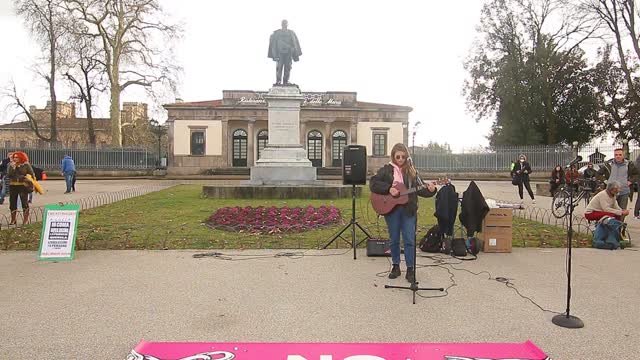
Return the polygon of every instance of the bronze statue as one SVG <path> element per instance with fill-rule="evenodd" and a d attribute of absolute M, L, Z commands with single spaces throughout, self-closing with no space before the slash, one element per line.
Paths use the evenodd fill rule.
<path fill-rule="evenodd" d="M 268 57 L 276 61 L 276 85 L 293 85 L 289 83 L 290 72 L 292 64 L 292 60 L 297 62 L 302 54 L 299 42 L 295 33 L 291 30 L 287 29 L 288 23 L 286 19 L 281 22 L 282 28 L 274 31 L 270 38 Z"/>

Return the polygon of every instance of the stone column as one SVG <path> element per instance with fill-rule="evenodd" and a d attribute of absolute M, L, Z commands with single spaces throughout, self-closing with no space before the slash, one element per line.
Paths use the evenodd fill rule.
<path fill-rule="evenodd" d="M 300 126 L 300 141 L 304 149 L 307 149 L 307 122 L 305 121 L 301 121 Z"/>
<path fill-rule="evenodd" d="M 324 146 L 323 167 L 332 167 L 332 158 L 331 154 L 332 152 L 331 143 L 332 139 L 331 124 L 334 120 L 325 120 L 325 137 Z"/>
<path fill-rule="evenodd" d="M 230 167 L 232 166 L 231 155 L 229 144 L 229 133 L 228 120 L 223 118 L 222 123 L 222 139 L 220 139 L 222 146 L 222 152 L 221 156 L 224 161 L 224 165 L 222 166 Z"/>
<path fill-rule="evenodd" d="M 255 141 L 254 140 L 254 131 L 255 119 L 249 119 L 247 125 L 247 166 L 250 167 L 254 166 L 254 150 L 255 152 L 254 145 Z"/>

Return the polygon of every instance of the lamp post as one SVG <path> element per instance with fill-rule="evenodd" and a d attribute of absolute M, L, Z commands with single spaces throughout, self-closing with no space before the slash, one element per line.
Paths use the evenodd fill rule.
<path fill-rule="evenodd" d="M 148 122 L 150 122 L 150 128 L 152 133 L 157 136 L 158 142 L 158 153 L 157 168 L 161 168 L 162 163 L 161 162 L 161 145 L 162 135 L 163 137 L 165 133 L 166 135 L 167 130 L 166 126 L 164 124 L 160 124 L 157 120 L 153 119 L 152 119 Z"/>
<path fill-rule="evenodd" d="M 411 155 L 415 162 L 415 139 L 417 131 L 418 126 L 421 125 L 421 121 L 417 121 L 414 125 L 413 127 L 412 138 L 412 153 Z"/>

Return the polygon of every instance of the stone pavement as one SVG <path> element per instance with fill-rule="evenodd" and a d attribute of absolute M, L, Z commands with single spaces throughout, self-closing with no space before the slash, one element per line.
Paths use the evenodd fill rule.
<path fill-rule="evenodd" d="M 602 359 L 635 358 L 639 352 L 640 320 L 636 313 L 640 290 L 640 256 L 636 249 L 614 251 L 574 249 L 571 313 L 585 321 L 585 328 L 574 330 L 559 328 L 551 323 L 552 313 L 543 311 L 502 283 L 458 269 L 508 278 L 522 295 L 529 297 L 543 308 L 562 313 L 566 306 L 565 249 L 516 249 L 510 254 L 480 254 L 477 261 L 460 262 L 449 258 L 419 258 L 420 265 L 437 265 L 444 261 L 458 264 L 418 268 L 417 275 L 422 287 L 450 287 L 447 296 L 439 298 L 418 298 L 414 306 L 410 290 L 383 289 L 385 284 L 406 285 L 405 279 L 388 280 L 385 276 L 389 266 L 389 258 L 367 258 L 361 250 L 356 261 L 349 250 L 309 250 L 303 258 L 272 257 L 277 251 L 221 251 L 225 254 L 241 254 L 235 261 L 209 257 L 196 259 L 191 256 L 200 251 L 78 251 L 75 260 L 68 262 L 37 262 L 35 252 L 0 251 L 0 359 L 44 358 L 51 359 L 122 359 L 142 339 L 149 341 L 265 342 L 523 342 L 529 339 L 555 359 Z M 50 192 L 41 200 L 83 195 L 94 185 L 93 193 L 117 191 L 133 184 L 118 181 L 90 182 L 78 185 L 79 193 L 65 196 L 62 181 L 60 194 Z M 506 200 L 517 199 L 516 188 L 506 182 L 483 182 L 479 185 L 485 195 Z M 454 182 L 459 192 L 466 190 L 466 183 Z M 439 296 L 437 292 L 419 292 L 423 296 Z M 246 255 L 266 256 L 249 260 Z M 542 198 L 536 206 L 545 206 Z"/>

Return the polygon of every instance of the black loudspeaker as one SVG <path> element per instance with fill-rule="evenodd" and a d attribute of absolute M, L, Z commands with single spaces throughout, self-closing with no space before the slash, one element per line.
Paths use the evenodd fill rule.
<path fill-rule="evenodd" d="M 390 247 L 390 241 L 387 239 L 372 238 L 367 240 L 366 254 L 368 257 L 377 256 L 391 256 Z"/>
<path fill-rule="evenodd" d="M 367 158 L 366 147 L 362 145 L 349 145 L 344 148 L 343 155 L 343 165 L 342 172 L 344 185 L 362 185 L 366 184 L 367 164 Z"/>

